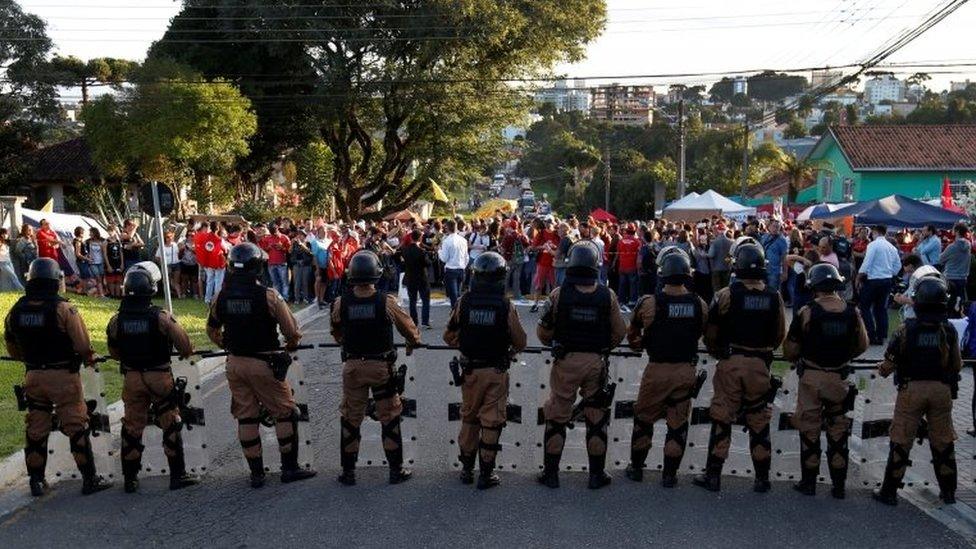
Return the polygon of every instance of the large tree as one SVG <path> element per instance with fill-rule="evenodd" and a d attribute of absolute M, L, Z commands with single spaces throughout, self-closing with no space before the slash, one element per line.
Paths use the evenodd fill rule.
<path fill-rule="evenodd" d="M 24 163 L 17 161 L 20 155 L 37 147 L 46 128 L 56 121 L 59 112 L 56 89 L 46 76 L 46 59 L 53 45 L 46 34 L 45 23 L 37 16 L 24 12 L 14 0 L 0 0 L 0 25 L 9 33 L 16 33 L 20 40 L 0 40 L 0 70 L 5 82 L 0 88 L 0 189 L 8 189 L 17 183 L 25 168 Z"/>
<path fill-rule="evenodd" d="M 120 86 L 130 77 L 138 66 L 137 62 L 113 58 L 96 58 L 85 61 L 73 56 L 56 56 L 50 63 L 50 68 L 56 81 L 59 85 L 80 87 L 82 95 L 82 104 L 87 105 L 89 100 L 90 88 L 94 86 L 105 85 Z"/>
<path fill-rule="evenodd" d="M 164 181 L 180 186 L 192 182 L 191 195 L 206 206 L 213 202 L 212 176 L 223 182 L 238 160 L 249 153 L 248 143 L 256 130 L 257 123 L 248 100 L 230 83 L 219 80 L 204 82 L 199 75 L 184 71 L 177 77 L 142 82 L 119 97 L 106 95 L 92 102 L 84 111 L 85 134 L 92 148 L 94 160 L 105 173 L 121 177 L 134 173 L 141 177 Z"/>
<path fill-rule="evenodd" d="M 280 151 L 291 145 L 281 119 L 297 121 L 291 133 L 309 140 L 304 130 L 311 128 L 332 150 L 337 209 L 343 218 L 376 217 L 405 207 L 428 191 L 430 179 L 452 186 L 476 176 L 501 152 L 500 129 L 523 118 L 531 105 L 525 93 L 504 82 L 546 74 L 559 62 L 580 59 L 586 43 L 598 36 L 604 24 L 606 7 L 604 0 L 511 0 L 395 0 L 355 3 L 344 0 L 305 0 L 293 6 L 277 0 L 256 0 L 243 7 L 234 0 L 186 0 L 184 10 L 151 54 L 181 59 L 210 76 L 240 77 L 242 89 L 258 106 L 261 139 L 268 139 L 267 151 Z"/>

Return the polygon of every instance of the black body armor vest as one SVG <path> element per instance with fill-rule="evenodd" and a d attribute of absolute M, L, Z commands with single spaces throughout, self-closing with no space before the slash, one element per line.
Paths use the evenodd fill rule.
<path fill-rule="evenodd" d="M 22 296 L 11 310 L 11 327 L 15 338 L 24 353 L 24 361 L 28 370 L 54 368 L 78 371 L 83 359 L 74 352 L 72 339 L 58 326 L 57 310 L 60 303 L 66 300 L 55 294 L 50 296 Z"/>
<path fill-rule="evenodd" d="M 164 369 L 170 364 L 173 347 L 172 342 L 169 337 L 160 332 L 159 320 L 160 308 L 153 306 L 141 306 L 135 307 L 127 306 L 124 301 L 116 318 L 116 335 L 113 345 L 119 350 L 121 367 L 125 370 L 146 371 Z"/>
<path fill-rule="evenodd" d="M 853 305 L 848 304 L 842 312 L 828 312 L 817 302 L 813 300 L 810 304 L 810 317 L 801 339 L 801 355 L 816 363 L 822 369 L 838 369 L 844 366 L 853 358 L 852 354 L 857 341 L 857 315 Z"/>
<path fill-rule="evenodd" d="M 611 330 L 610 321 L 611 294 L 609 288 L 598 284 L 595 291 L 591 293 L 580 292 L 573 284 L 565 284 L 561 288 L 557 305 L 554 340 L 567 352 L 601 353 L 610 350 Z"/>
<path fill-rule="evenodd" d="M 738 282 L 730 286 L 731 298 L 731 306 L 723 320 L 724 330 L 727 335 L 729 344 L 734 347 L 744 347 L 752 349 L 774 349 L 777 345 L 777 336 L 781 312 L 777 292 L 767 287 L 762 290 L 750 289 Z"/>
<path fill-rule="evenodd" d="M 508 320 L 510 303 L 503 295 L 495 293 L 476 293 L 472 291 L 462 296 L 458 315 L 460 340 L 460 349 L 463 355 L 470 360 L 486 362 L 508 367 L 511 338 L 508 325 Z"/>
<path fill-rule="evenodd" d="M 231 354 L 244 356 L 277 350 L 280 346 L 276 319 L 271 315 L 267 301 L 267 289 L 250 281 L 236 281 L 232 278 L 227 286 L 218 295 L 217 312 L 224 325 L 224 347 Z"/>
<path fill-rule="evenodd" d="M 897 366 L 898 376 L 902 382 L 913 381 L 946 381 L 948 376 L 948 363 L 949 337 L 956 337 L 951 325 L 946 322 L 923 322 L 918 319 L 907 319 L 905 323 L 905 339 L 903 343 L 902 359 Z"/>
<path fill-rule="evenodd" d="M 393 321 L 387 316 L 386 303 L 386 292 L 377 291 L 373 296 L 362 298 L 356 296 L 350 289 L 342 297 L 340 305 L 340 314 L 342 325 L 343 351 L 347 356 L 363 358 L 364 357 L 379 358 L 394 352 L 393 329 Z"/>
<path fill-rule="evenodd" d="M 703 312 L 700 299 L 693 293 L 677 296 L 667 294 L 659 291 L 655 297 L 655 314 L 653 323 L 644 329 L 643 343 L 651 361 L 659 363 L 695 363 L 697 359 L 698 343 L 702 333 L 702 322 Z"/>

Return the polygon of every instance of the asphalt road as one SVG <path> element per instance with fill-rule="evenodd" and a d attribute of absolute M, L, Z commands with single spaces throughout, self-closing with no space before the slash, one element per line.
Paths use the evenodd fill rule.
<path fill-rule="evenodd" d="M 754 494 L 747 479 L 726 478 L 719 496 L 691 487 L 689 477 L 681 477 L 677 490 L 659 488 L 655 473 L 642 484 L 634 484 L 617 473 L 613 486 L 597 492 L 587 491 L 583 474 L 562 474 L 563 488 L 554 491 L 537 485 L 528 474 L 502 473 L 503 486 L 484 493 L 458 483 L 455 474 L 436 464 L 417 463 L 413 480 L 397 487 L 385 484 L 385 469 L 360 469 L 357 487 L 341 487 L 336 483 L 338 430 L 339 360 L 336 351 L 316 351 L 306 357 L 318 478 L 291 485 L 280 485 L 274 474 L 260 491 L 249 488 L 229 409 L 229 396 L 221 374 L 207 383 L 208 426 L 215 435 L 210 445 L 214 460 L 203 485 L 171 494 L 162 479 L 145 479 L 139 494 L 125 495 L 120 488 L 82 499 L 77 482 L 59 483 L 52 493 L 0 519 L 0 547 L 116 547 L 165 545 L 173 547 L 417 546 L 455 547 L 646 546 L 650 544 L 673 546 L 728 547 L 733 544 L 786 547 L 967 547 L 966 541 L 906 502 L 893 509 L 874 503 L 866 492 L 851 490 L 847 501 L 831 500 L 825 489 L 815 499 L 797 496 L 786 483 L 776 483 L 770 494 Z M 327 324 L 322 318 L 306 329 L 310 341 L 326 341 Z M 446 322 L 447 308 L 435 308 L 432 323 L 441 328 Z M 438 342 L 440 333 L 436 330 L 423 333 L 426 341 Z M 533 326 L 536 316 L 520 309 L 527 326 Z M 443 364 L 420 364 L 416 367 L 447 367 Z"/>

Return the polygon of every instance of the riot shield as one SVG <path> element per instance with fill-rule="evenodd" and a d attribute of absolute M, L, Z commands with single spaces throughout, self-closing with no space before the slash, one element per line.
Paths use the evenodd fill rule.
<path fill-rule="evenodd" d="M 308 390 L 303 366 L 298 354 L 293 354 L 293 361 L 289 367 L 286 379 L 290 387 L 297 407 L 299 411 L 298 430 L 299 438 L 299 454 L 298 459 L 299 467 L 305 469 L 313 469 L 313 450 L 311 441 L 312 437 L 309 410 Z M 267 472 L 280 471 L 281 459 L 279 445 L 275 429 L 275 419 L 264 413 L 260 428 L 264 466 Z"/>
<path fill-rule="evenodd" d="M 889 440 L 888 435 L 894 411 L 897 390 L 891 378 L 883 378 L 874 371 L 859 371 L 856 379 L 863 397 L 860 401 L 860 413 L 855 415 L 851 439 L 852 457 L 850 461 L 852 466 L 857 485 L 864 488 L 880 487 L 886 466 L 889 449 Z M 916 463 L 922 463 L 917 455 L 912 455 Z"/>
<path fill-rule="evenodd" d="M 713 382 L 716 364 L 716 360 L 711 356 L 704 354 L 700 354 L 698 368 L 707 372 L 708 378 L 699 393 L 698 397 L 693 400 L 691 416 L 689 423 L 688 442 L 685 456 L 682 462 L 682 470 L 690 472 L 703 472 L 707 461 L 709 440 L 711 427 L 711 420 L 709 414 L 709 408 L 714 392 Z"/>
<path fill-rule="evenodd" d="M 799 377 L 796 370 L 792 368 L 787 372 L 782 374 L 783 385 L 779 390 L 772 406 L 770 433 L 772 454 L 771 469 L 771 480 L 784 481 L 799 480 L 801 469 L 800 444 L 799 433 L 793 425 L 792 419 L 796 409 L 799 384 Z M 826 464 L 822 461 L 822 469 L 826 472 Z"/>
<path fill-rule="evenodd" d="M 403 409 L 401 418 L 401 432 L 403 448 L 403 466 L 408 467 L 414 465 L 418 457 L 418 413 L 419 409 L 417 395 L 420 390 L 416 378 L 419 373 L 415 367 L 415 354 L 409 357 L 401 352 L 393 366 L 394 372 L 405 371 L 405 379 L 404 392 L 401 396 Z M 361 436 L 358 466 L 363 467 L 388 466 L 383 446 L 381 425 L 375 418 L 375 404 L 371 398 L 367 410 L 367 416 L 361 427 Z"/>
<path fill-rule="evenodd" d="M 89 416 L 90 439 L 98 474 L 107 479 L 112 479 L 118 476 L 119 463 L 118 450 L 120 443 L 117 436 L 112 433 L 105 400 L 104 382 L 99 368 L 83 368 L 80 373 L 84 394 Z M 47 468 L 48 476 L 60 479 L 76 479 L 81 477 L 70 449 L 69 439 L 59 429 L 56 409 L 55 411 L 52 431 L 49 439 Z"/>
<path fill-rule="evenodd" d="M 529 439 L 533 435 L 532 430 L 526 431 L 527 424 L 523 420 L 524 403 L 530 402 L 526 395 L 534 384 L 535 373 L 532 359 L 528 362 L 521 360 L 513 362 L 509 370 L 509 393 L 507 407 L 507 422 L 499 441 L 503 449 L 496 454 L 496 469 L 500 471 L 518 471 L 527 469 L 527 445 L 522 442 Z M 448 423 L 446 430 L 441 432 L 439 438 L 446 443 L 446 458 L 449 465 L 456 470 L 461 470 L 457 440 L 462 423 L 461 412 L 461 392 L 457 387 L 449 368 L 445 367 L 444 371 L 448 380 L 448 390 L 440 393 L 450 396 L 445 408 L 438 408 L 446 411 Z M 530 425 L 534 428 L 534 420 Z M 530 375 L 533 382 L 529 383 Z M 437 401 L 438 406 L 443 404 Z"/>
<path fill-rule="evenodd" d="M 540 355 L 539 366 L 536 371 L 536 381 L 538 390 L 535 394 L 536 406 L 535 422 L 538 430 L 534 441 L 535 451 L 533 456 L 536 467 L 539 471 L 543 470 L 545 417 L 543 409 L 545 403 L 549 396 L 550 378 L 554 360 L 548 355 Z M 566 436 L 560 467 L 564 471 L 587 471 L 589 463 L 587 449 L 584 423 L 571 421 L 567 427 Z M 580 404 L 578 399 L 576 405 Z"/>
<path fill-rule="evenodd" d="M 172 369 L 180 412 L 180 418 L 183 423 L 182 438 L 187 472 L 198 475 L 207 472 L 210 460 L 207 445 L 209 440 L 204 409 L 199 370 L 196 359 L 174 361 Z M 163 433 L 155 421 L 155 415 L 151 409 L 148 424 L 143 435 L 143 443 L 145 447 L 142 460 L 142 474 L 146 476 L 169 475 L 169 466 L 162 444 Z"/>

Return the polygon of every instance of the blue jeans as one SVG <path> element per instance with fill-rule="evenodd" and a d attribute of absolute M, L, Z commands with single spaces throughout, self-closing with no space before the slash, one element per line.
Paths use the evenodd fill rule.
<path fill-rule="evenodd" d="M 782 282 L 781 278 L 782 274 L 782 266 L 770 266 L 767 275 L 767 285 L 771 288 L 779 292 L 781 291 L 782 286 Z"/>
<path fill-rule="evenodd" d="M 205 274 L 205 303 L 210 304 L 218 292 L 222 289 L 225 271 L 225 269 L 204 268 L 203 270 Z"/>
<path fill-rule="evenodd" d="M 892 279 L 868 279 L 861 286 L 859 297 L 859 307 L 870 341 L 874 344 L 880 344 L 887 338 L 889 329 L 887 305 L 892 286 Z"/>
<path fill-rule="evenodd" d="M 639 288 L 638 284 L 639 278 L 637 271 L 630 273 L 620 273 L 619 277 L 618 294 L 619 300 L 622 305 L 628 305 L 636 303 L 638 296 Z"/>
<path fill-rule="evenodd" d="M 428 284 L 413 286 L 407 285 L 407 291 L 409 302 L 409 313 L 415 325 L 430 325 L 430 285 Z M 421 303 L 421 315 L 422 323 L 418 322 L 417 309 L 418 296 Z"/>
<path fill-rule="evenodd" d="M 283 264 L 279 265 L 270 265 L 269 268 L 270 280 L 273 288 L 277 290 L 284 300 L 287 301 L 289 297 L 289 291 L 288 270 L 287 265 Z"/>
<path fill-rule="evenodd" d="M 461 285 L 464 279 L 465 273 L 464 269 L 445 269 L 444 274 L 445 291 L 450 302 L 452 309 L 455 305 L 460 295 Z"/>
<path fill-rule="evenodd" d="M 562 286 L 565 279 L 566 269 L 564 268 L 555 268 L 555 279 L 557 287 Z"/>

